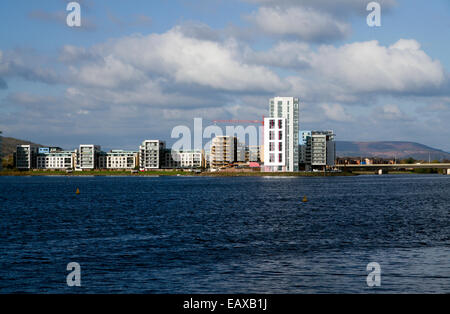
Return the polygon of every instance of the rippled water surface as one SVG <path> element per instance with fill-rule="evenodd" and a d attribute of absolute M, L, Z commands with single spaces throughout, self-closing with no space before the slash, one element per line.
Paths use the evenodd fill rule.
<path fill-rule="evenodd" d="M 450 176 L 407 175 L 394 176 L 371 176 L 320 178 L 295 178 L 97 177 L 0 177 L 0 251 L 0 292 L 63 293 L 342 293 L 405 292 L 450 293 Z M 78 262 L 81 266 L 82 288 L 69 288 L 66 283 L 68 262 Z M 377 261 L 381 266 L 381 287 L 369 288 L 366 283 L 366 265 Z M 309 200 L 308 204 L 300 202 L 305 194 Z M 81 190 L 81 195 L 74 195 L 77 188 Z"/>

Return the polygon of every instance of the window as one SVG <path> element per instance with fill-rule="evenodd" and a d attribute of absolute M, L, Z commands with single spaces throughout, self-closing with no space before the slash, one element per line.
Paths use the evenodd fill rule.
<path fill-rule="evenodd" d="M 283 147 L 282 142 L 279 142 L 279 151 L 282 152 L 283 151 Z"/>
<path fill-rule="evenodd" d="M 282 129 L 283 125 L 283 121 L 281 119 L 279 120 L 278 121 L 278 128 L 281 129 Z"/>
<path fill-rule="evenodd" d="M 273 129 L 275 126 L 275 121 L 274 120 L 270 120 L 269 125 L 270 129 Z"/>
<path fill-rule="evenodd" d="M 283 154 L 280 153 L 279 156 L 279 162 L 281 163 L 283 159 Z"/>
<path fill-rule="evenodd" d="M 275 161 L 275 155 L 274 154 L 270 154 L 270 163 L 276 162 Z"/>
<path fill-rule="evenodd" d="M 274 131 L 269 131 L 269 140 L 274 140 L 275 138 Z"/>
<path fill-rule="evenodd" d="M 270 142 L 272 143 L 269 143 L 269 151 L 273 152 L 275 150 L 275 146 L 274 142 Z"/>
<path fill-rule="evenodd" d="M 283 132 L 281 131 L 279 131 L 279 140 L 282 140 L 283 138 Z"/>

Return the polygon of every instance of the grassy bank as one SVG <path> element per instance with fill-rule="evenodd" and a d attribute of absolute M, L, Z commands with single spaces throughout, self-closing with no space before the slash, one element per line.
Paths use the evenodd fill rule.
<path fill-rule="evenodd" d="M 354 176 L 358 174 L 344 172 L 342 173 L 332 173 L 304 172 L 269 172 L 271 173 L 263 172 L 204 172 L 200 174 L 196 174 L 192 172 L 178 171 L 155 171 L 132 173 L 129 171 L 88 171 L 67 173 L 64 171 L 14 171 L 7 170 L 0 172 L 0 176 L 69 176 L 116 176 L 140 176 L 144 177 L 149 176 L 188 176 L 221 177 L 259 177 L 263 176 L 282 177 L 312 177 L 335 176 Z"/>

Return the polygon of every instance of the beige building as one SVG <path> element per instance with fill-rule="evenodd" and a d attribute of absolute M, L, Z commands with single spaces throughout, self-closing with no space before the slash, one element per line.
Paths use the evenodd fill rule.
<path fill-rule="evenodd" d="M 217 170 L 221 168 L 227 167 L 231 165 L 237 161 L 237 137 L 227 136 L 216 136 L 212 141 L 210 155 L 210 168 L 213 170 Z"/>
<path fill-rule="evenodd" d="M 113 150 L 107 153 L 102 153 L 99 157 L 99 168 L 103 169 L 120 170 L 128 170 L 135 169 L 138 165 L 138 153 L 139 152 L 135 151 Z"/>

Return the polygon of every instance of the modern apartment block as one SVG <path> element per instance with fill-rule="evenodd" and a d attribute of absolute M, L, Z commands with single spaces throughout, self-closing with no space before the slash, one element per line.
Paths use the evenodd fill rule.
<path fill-rule="evenodd" d="M 246 161 L 246 146 L 238 140 L 236 144 L 236 162 L 241 163 L 245 163 Z"/>
<path fill-rule="evenodd" d="M 246 157 L 245 155 L 246 162 L 260 162 L 262 161 L 261 154 L 261 146 L 247 146 L 246 149 Z"/>
<path fill-rule="evenodd" d="M 156 140 L 145 140 L 140 147 L 139 158 L 139 166 L 141 171 L 146 171 L 150 170 L 159 169 L 163 167 L 165 163 L 165 158 L 166 150 L 164 141 Z"/>
<path fill-rule="evenodd" d="M 79 146 L 79 150 L 77 152 L 76 166 L 76 170 L 80 171 L 97 169 L 99 166 L 99 157 L 101 150 L 100 145 L 93 145 L 91 144 L 85 145 L 84 144 Z"/>
<path fill-rule="evenodd" d="M 301 165 L 308 171 L 316 169 L 326 169 L 326 167 L 330 167 L 335 165 L 336 155 L 335 135 L 333 131 L 311 131 L 308 133 L 303 132 L 305 135 L 305 139 L 304 145 L 300 145 L 300 149 L 304 157 L 302 157 L 300 161 Z"/>
<path fill-rule="evenodd" d="M 37 169 L 41 169 L 64 170 L 73 169 L 75 165 L 76 155 L 76 151 L 64 151 L 59 148 L 39 148 L 38 154 L 36 158 L 36 165 Z"/>
<path fill-rule="evenodd" d="M 181 151 L 167 150 L 166 155 L 165 162 L 166 160 L 165 166 L 166 168 L 179 169 L 196 169 L 205 168 L 205 161 L 204 152 L 199 150 Z"/>
<path fill-rule="evenodd" d="M 299 99 L 292 97 L 276 97 L 270 100 L 270 119 L 265 119 L 264 130 L 264 159 L 266 171 L 279 171 L 294 172 L 299 170 L 299 153 L 298 149 L 299 137 Z M 274 145 L 280 145 L 280 140 L 270 140 L 271 131 L 280 131 L 284 128 L 283 137 L 284 139 L 282 152 L 279 151 L 279 146 L 274 152 L 270 150 L 270 142 L 274 143 Z M 283 128 L 276 127 L 279 122 L 283 121 Z M 275 123 L 276 129 L 271 129 L 271 121 Z M 283 158 L 283 162 L 279 161 Z M 278 154 L 275 156 L 275 151 Z"/>
<path fill-rule="evenodd" d="M 16 149 L 16 154 L 15 158 L 16 164 L 16 168 L 20 170 L 29 170 L 35 168 L 36 168 L 36 159 L 38 152 L 38 147 L 33 145 L 18 145 Z"/>
<path fill-rule="evenodd" d="M 266 172 L 288 171 L 287 163 L 286 136 L 286 118 L 264 118 L 264 167 Z"/>
<path fill-rule="evenodd" d="M 216 136 L 212 141 L 210 155 L 210 169 L 216 170 L 221 168 L 230 166 L 237 161 L 237 151 L 238 142 L 237 137 L 233 136 Z M 245 159 L 245 153 L 244 156 Z"/>
<path fill-rule="evenodd" d="M 138 151 L 113 150 L 109 151 L 111 152 L 105 153 L 101 153 L 99 156 L 99 169 L 125 170 L 129 170 L 134 169 L 138 166 Z"/>

